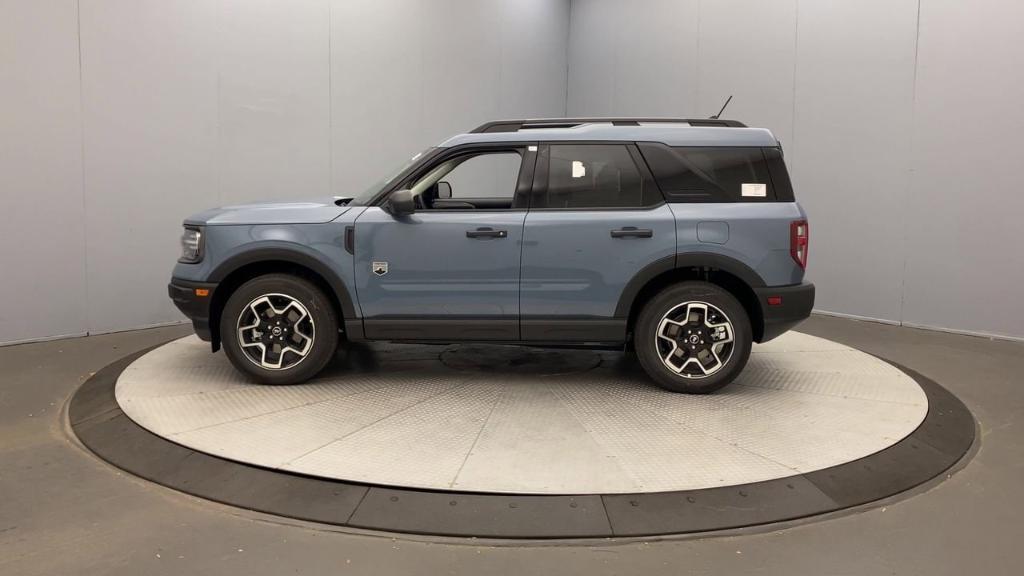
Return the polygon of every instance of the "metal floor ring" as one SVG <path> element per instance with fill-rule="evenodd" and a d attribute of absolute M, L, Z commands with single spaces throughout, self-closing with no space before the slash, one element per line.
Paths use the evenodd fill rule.
<path fill-rule="evenodd" d="M 805 474 L 861 459 L 898 443 L 919 427 L 929 410 L 927 395 L 913 378 L 888 363 L 839 343 L 791 332 L 765 345 L 755 345 L 748 365 L 737 381 L 717 393 L 704 396 L 674 394 L 655 387 L 632 358 L 619 353 L 540 350 L 500 346 L 450 346 L 375 345 L 354 347 L 318 378 L 300 386 L 264 386 L 247 383 L 220 354 L 210 354 L 209 345 L 192 336 L 173 341 L 138 358 L 117 377 L 116 401 L 129 418 L 152 433 L 196 451 L 246 464 L 311 476 L 382 486 L 501 494 L 625 494 L 693 490 L 748 484 Z"/>

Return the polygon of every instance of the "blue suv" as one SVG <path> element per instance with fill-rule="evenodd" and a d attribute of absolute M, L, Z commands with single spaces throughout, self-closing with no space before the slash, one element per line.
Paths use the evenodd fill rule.
<path fill-rule="evenodd" d="M 779 142 L 769 131 L 719 119 L 573 118 L 493 121 L 419 153 L 383 181 L 358 194 L 312 201 L 229 206 L 200 213 L 185 220 L 181 258 L 174 269 L 168 293 L 215 352 L 222 346 L 233 365 L 259 383 L 301 383 L 324 369 L 344 342 L 381 341 L 428 343 L 485 342 L 537 346 L 633 349 L 653 381 L 674 392 L 707 393 L 728 384 L 743 370 L 753 343 L 771 340 L 808 316 L 813 306 L 814 285 L 803 282 L 808 246 L 808 221 L 794 195 Z"/>

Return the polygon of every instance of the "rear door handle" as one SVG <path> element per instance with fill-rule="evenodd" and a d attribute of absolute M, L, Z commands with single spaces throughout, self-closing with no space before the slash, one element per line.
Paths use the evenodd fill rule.
<path fill-rule="evenodd" d="M 639 229 L 632 226 L 629 226 L 618 229 L 611 230 L 611 238 L 618 238 L 633 237 L 642 238 L 649 238 L 653 237 L 653 231 L 650 229 Z"/>
<path fill-rule="evenodd" d="M 482 227 L 475 230 L 466 230 L 466 238 L 507 238 L 507 230 L 495 230 L 489 227 Z"/>

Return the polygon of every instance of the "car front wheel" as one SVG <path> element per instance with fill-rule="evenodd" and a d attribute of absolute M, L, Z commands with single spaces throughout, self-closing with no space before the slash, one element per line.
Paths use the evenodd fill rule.
<path fill-rule="evenodd" d="M 658 385 L 672 391 L 699 394 L 713 392 L 732 382 L 745 366 L 751 350 L 752 331 L 746 311 L 733 295 L 716 285 L 704 282 L 683 282 L 664 289 L 644 306 L 637 321 L 634 339 L 638 357 L 645 370 Z"/>
<path fill-rule="evenodd" d="M 322 370 L 334 356 L 338 343 L 338 321 L 331 303 L 320 289 L 305 279 L 285 274 L 268 274 L 248 281 L 238 288 L 229 298 L 221 314 L 220 331 L 225 353 L 236 368 L 257 382 L 268 384 L 295 384 L 307 380 Z"/>

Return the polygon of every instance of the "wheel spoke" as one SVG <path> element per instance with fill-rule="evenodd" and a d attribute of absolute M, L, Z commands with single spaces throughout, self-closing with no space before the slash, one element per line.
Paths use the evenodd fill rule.
<path fill-rule="evenodd" d="M 710 347 L 709 351 L 716 361 L 716 371 L 723 363 L 717 352 L 715 351 L 715 347 Z"/>
<path fill-rule="evenodd" d="M 684 325 L 685 324 L 667 319 L 663 319 L 658 331 L 658 336 L 666 340 L 674 342 L 679 333 L 683 330 Z"/>
<path fill-rule="evenodd" d="M 704 311 L 705 320 L 707 317 L 707 306 L 703 303 L 689 303 L 687 306 L 687 323 L 695 323 L 699 322 L 699 316 L 696 316 L 694 312 L 695 309 Z"/>
<path fill-rule="evenodd" d="M 711 348 L 707 348 L 701 351 L 706 352 L 715 360 L 715 363 L 709 366 L 705 365 L 699 356 L 699 355 L 695 357 L 698 365 L 704 374 L 708 375 L 714 373 L 721 367 L 722 363 L 720 359 Z"/>
<path fill-rule="evenodd" d="M 274 307 L 271 305 L 268 297 L 264 296 L 253 301 L 249 303 L 248 308 L 252 311 L 255 320 L 258 324 L 261 314 L 257 308 L 257 304 L 266 304 L 271 310 Z"/>
<path fill-rule="evenodd" d="M 685 366 L 686 362 L 684 361 L 682 365 L 676 366 L 671 360 L 676 357 L 677 353 L 682 350 L 673 342 L 673 347 L 668 354 L 662 357 L 662 359 L 666 366 L 676 372 L 680 372 Z"/>

